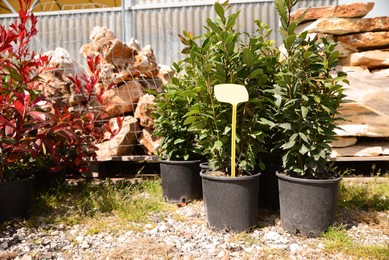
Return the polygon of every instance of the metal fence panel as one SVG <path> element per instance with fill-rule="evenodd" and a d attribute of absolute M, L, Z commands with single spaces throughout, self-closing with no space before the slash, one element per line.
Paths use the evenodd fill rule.
<path fill-rule="evenodd" d="M 200 1 L 186 0 L 128 0 L 124 2 L 128 9 L 116 8 L 111 8 L 41 13 L 36 13 L 38 20 L 38 35 L 31 44 L 34 50 L 39 53 L 61 47 L 68 50 L 70 54 L 79 61 L 84 61 L 79 52 L 82 45 L 89 42 L 89 36 L 93 26 L 104 26 L 110 29 L 120 38 L 124 37 L 126 42 L 133 37 L 143 45 L 151 44 L 159 63 L 170 65 L 181 57 L 179 53 L 183 47 L 176 36 L 184 30 L 189 31 L 196 35 L 201 35 L 205 32 L 204 25 L 207 18 L 215 17 L 212 4 L 215 1 L 204 0 Z M 267 0 L 248 1 L 244 0 L 231 1 L 231 12 L 241 11 L 241 15 L 237 21 L 240 30 L 254 33 L 255 29 L 254 20 L 259 20 L 270 25 L 273 31 L 270 37 L 280 43 L 280 38 L 278 32 L 278 18 L 273 1 Z M 308 6 L 337 5 L 338 0 L 303 0 L 299 2 L 299 7 Z M 15 15 L 6 15 L 0 18 L 0 24 L 9 24 L 16 19 Z M 122 18 L 124 12 L 124 21 Z"/>

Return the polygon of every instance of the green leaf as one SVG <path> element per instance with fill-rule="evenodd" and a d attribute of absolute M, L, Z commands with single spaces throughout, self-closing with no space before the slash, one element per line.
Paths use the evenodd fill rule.
<path fill-rule="evenodd" d="M 295 34 L 291 34 L 293 35 L 288 36 L 284 42 L 285 47 L 287 50 L 292 49 L 293 44 L 295 43 L 296 39 L 297 36 Z"/>
<path fill-rule="evenodd" d="M 226 43 L 227 45 L 231 43 L 235 38 L 235 35 L 229 35 L 225 41 L 225 45 Z"/>
<path fill-rule="evenodd" d="M 289 141 L 295 141 L 298 135 L 299 134 L 295 133 L 289 138 Z"/>
<path fill-rule="evenodd" d="M 17 81 L 20 82 L 22 81 L 22 79 L 21 75 L 19 75 L 18 71 L 15 69 L 11 67 L 6 66 L 6 67 L 10 74 L 11 78 L 12 78 Z"/>
<path fill-rule="evenodd" d="M 300 132 L 298 134 L 303 141 L 307 143 L 309 142 L 307 137 L 304 133 Z"/>
<path fill-rule="evenodd" d="M 253 56 L 249 48 L 245 47 L 247 48 L 244 48 L 242 52 L 243 56 L 243 63 L 247 64 L 247 66 L 251 67 L 253 64 Z"/>
<path fill-rule="evenodd" d="M 233 14 L 228 17 L 228 20 L 226 25 L 226 29 L 227 31 L 231 30 L 234 26 L 236 22 L 236 20 L 240 13 L 240 9 L 238 12 Z"/>
<path fill-rule="evenodd" d="M 225 126 L 223 133 L 223 135 L 225 135 L 231 131 L 231 127 L 229 126 Z"/>
<path fill-rule="evenodd" d="M 183 124 L 186 125 L 187 125 L 191 124 L 197 120 L 197 118 L 193 116 L 190 116 L 186 118 Z"/>
<path fill-rule="evenodd" d="M 292 148 L 296 143 L 294 140 L 292 140 L 290 141 L 289 142 L 284 144 L 284 145 L 281 146 L 281 148 L 286 149 L 284 150 Z"/>
<path fill-rule="evenodd" d="M 309 149 L 304 145 L 303 144 L 299 151 L 299 153 L 303 155 L 307 153 L 308 151 L 309 153 Z"/>
<path fill-rule="evenodd" d="M 213 149 L 220 150 L 222 148 L 223 144 L 221 141 L 216 141 L 213 147 Z"/>
<path fill-rule="evenodd" d="M 323 105 L 320 106 L 329 114 L 331 113 L 331 111 L 327 106 Z"/>
<path fill-rule="evenodd" d="M 279 125 L 280 127 L 286 130 L 291 130 L 291 124 L 289 123 L 283 123 Z"/>
<path fill-rule="evenodd" d="M 305 119 L 308 113 L 309 109 L 309 108 L 305 106 L 301 106 L 302 117 Z"/>
<path fill-rule="evenodd" d="M 287 9 L 286 5 L 284 0 L 275 0 L 275 6 L 278 13 L 280 17 L 281 22 L 283 22 L 283 26 L 286 30 L 286 21 L 288 20 Z"/>
<path fill-rule="evenodd" d="M 181 138 L 177 139 L 174 141 L 174 145 L 175 145 L 185 142 L 185 140 L 183 139 L 179 139 Z"/>
<path fill-rule="evenodd" d="M 257 78 L 258 76 L 263 74 L 263 70 L 261 69 L 258 69 L 254 70 L 252 73 L 251 71 L 250 78 Z"/>
<path fill-rule="evenodd" d="M 224 9 L 223 7 L 220 3 L 216 2 L 214 6 L 214 8 L 217 14 L 222 20 L 223 22 L 225 19 Z"/>
<path fill-rule="evenodd" d="M 192 115 L 196 114 L 196 115 L 200 113 L 201 112 L 197 109 L 193 109 L 191 110 L 184 115 L 184 117 L 188 117 Z"/>

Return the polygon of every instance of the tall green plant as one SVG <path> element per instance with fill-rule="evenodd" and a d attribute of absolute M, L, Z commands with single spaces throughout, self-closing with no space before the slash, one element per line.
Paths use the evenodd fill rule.
<path fill-rule="evenodd" d="M 190 125 L 189 130 L 197 133 L 200 145 L 209 162 L 210 168 L 229 171 L 231 158 L 229 158 L 231 146 L 231 106 L 219 102 L 215 99 L 213 88 L 216 84 L 231 83 L 245 85 L 249 93 L 249 101 L 240 105 L 237 114 L 237 152 L 238 172 L 249 171 L 263 166 L 258 154 L 264 151 L 264 144 L 265 135 L 263 130 L 268 121 L 269 116 L 267 107 L 270 106 L 268 100 L 272 97 L 266 90 L 272 88 L 277 60 L 277 53 L 272 46 L 273 42 L 266 39 L 270 33 L 269 27 L 259 21 L 255 21 L 257 28 L 255 34 L 251 35 L 246 32 L 239 32 L 236 28 L 236 21 L 240 12 L 227 15 L 230 5 L 226 2 L 222 4 L 215 3 L 214 8 L 217 15 L 216 19 L 208 19 L 205 26 L 206 32 L 203 36 L 194 36 L 186 31 L 180 39 L 185 46 L 183 53 L 188 56 L 181 62 L 185 72 L 179 79 L 182 85 L 189 86 L 191 90 L 182 94 L 194 98 L 194 103 L 186 115 L 185 125 Z"/>
<path fill-rule="evenodd" d="M 339 119 L 337 111 L 344 97 L 341 81 L 345 81 L 346 75 L 342 72 L 337 72 L 335 68 L 338 62 L 339 53 L 335 50 L 336 44 L 323 38 L 320 40 L 316 37 L 311 37 L 305 32 L 298 35 L 295 31 L 297 23 L 291 21 L 290 16 L 292 8 L 299 1 L 293 0 L 275 0 L 276 7 L 280 17 L 281 25 L 281 33 L 285 50 L 281 57 L 280 69 L 276 76 L 276 85 L 275 89 L 277 114 L 276 112 L 277 125 L 280 132 L 278 144 L 282 152 L 283 168 L 292 175 L 303 176 L 307 178 L 319 178 L 323 172 L 328 172 L 329 168 L 328 162 L 331 151 L 330 144 L 335 135 L 336 123 Z"/>
<path fill-rule="evenodd" d="M 189 126 L 184 124 L 185 116 L 191 109 L 194 103 L 194 97 L 196 94 L 191 85 L 185 85 L 183 81 L 176 77 L 173 77 L 170 83 L 165 86 L 164 87 L 165 92 L 159 94 L 155 100 L 154 116 L 156 120 L 155 126 L 154 135 L 162 137 L 162 141 L 159 153 L 164 159 L 171 160 L 190 160 L 199 159 L 201 152 L 198 143 L 198 138 L 196 133 L 192 131 L 189 131 Z M 173 65 L 177 74 L 181 72 L 180 62 Z"/>

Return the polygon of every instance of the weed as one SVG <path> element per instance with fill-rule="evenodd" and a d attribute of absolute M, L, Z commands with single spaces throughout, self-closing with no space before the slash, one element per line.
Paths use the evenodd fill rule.
<path fill-rule="evenodd" d="M 347 234 L 346 230 L 341 226 L 337 227 L 331 227 L 327 232 L 323 234 L 323 243 L 326 245 L 324 250 L 330 253 L 337 253 L 342 252 L 347 254 L 347 255 L 356 257 L 358 259 L 387 259 L 389 251 L 389 245 L 364 245 L 352 240 Z"/>
<path fill-rule="evenodd" d="M 38 194 L 34 202 L 31 223 L 42 220 L 48 223 L 64 223 L 72 225 L 81 222 L 85 219 L 90 218 L 102 218 L 112 215 L 116 216 L 127 221 L 142 222 L 148 221 L 148 215 L 164 210 L 167 204 L 163 203 L 160 181 L 157 179 L 143 181 L 139 183 L 132 183 L 126 180 L 114 182 L 108 179 L 99 184 L 87 182 L 80 182 L 75 185 L 65 184 L 60 185 L 46 192 Z M 104 223 L 100 223 L 103 227 Z"/>
<path fill-rule="evenodd" d="M 389 210 L 389 181 L 380 183 L 376 182 L 362 183 L 353 183 L 343 182 L 341 183 L 339 205 L 343 207 L 354 209 L 368 210 L 383 211 Z"/>

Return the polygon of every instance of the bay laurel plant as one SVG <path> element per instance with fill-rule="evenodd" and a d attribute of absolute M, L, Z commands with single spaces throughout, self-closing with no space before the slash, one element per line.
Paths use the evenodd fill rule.
<path fill-rule="evenodd" d="M 185 116 L 192 108 L 196 94 L 191 85 L 186 85 L 185 82 L 178 77 L 172 77 L 171 82 L 164 87 L 164 92 L 156 96 L 155 103 L 155 107 L 153 115 L 156 121 L 153 135 L 162 137 L 161 147 L 158 153 L 163 159 L 170 160 L 193 160 L 197 159 L 201 156 L 201 152 L 199 148 L 197 133 L 189 130 L 189 125 L 184 124 Z M 181 61 L 173 65 L 177 74 L 181 74 Z"/>
<path fill-rule="evenodd" d="M 232 109 L 229 104 L 218 102 L 214 95 L 213 87 L 218 84 L 229 83 L 245 85 L 249 94 L 249 101 L 238 106 L 237 117 L 236 149 L 237 175 L 263 168 L 263 163 L 260 155 L 266 152 L 264 143 L 265 139 L 265 129 L 269 128 L 269 123 L 272 94 L 268 90 L 273 88 L 278 51 L 273 46 L 274 42 L 268 39 L 270 32 L 269 27 L 260 21 L 255 21 L 256 30 L 253 34 L 238 31 L 236 22 L 241 12 L 231 13 L 229 2 L 221 3 L 215 3 L 214 8 L 217 15 L 215 19 L 207 19 L 205 27 L 206 31 L 203 36 L 193 36 L 190 32 L 185 32 L 180 37 L 181 41 L 185 46 L 182 52 L 186 57 L 180 64 L 183 73 L 177 77 L 177 81 L 182 88 L 180 95 L 191 100 L 191 104 L 185 116 L 184 125 L 188 126 L 188 130 L 196 134 L 196 141 L 201 148 L 201 152 L 207 159 L 212 170 L 220 170 L 230 174 L 231 152 L 231 123 Z"/>
<path fill-rule="evenodd" d="M 276 98 L 276 120 L 279 133 L 277 141 L 282 154 L 283 169 L 292 176 L 300 176 L 306 178 L 331 178 L 331 174 L 324 177 L 324 173 L 330 173 L 329 157 L 331 152 L 330 144 L 335 135 L 336 123 L 341 119 L 338 115 L 338 108 L 344 100 L 342 81 L 347 82 L 344 72 L 336 72 L 339 53 L 335 48 L 337 44 L 324 38 L 320 39 L 310 36 L 305 32 L 298 34 L 294 31 L 298 23 L 291 21 L 290 15 L 292 9 L 298 1 L 294 0 L 275 0 L 276 6 L 281 22 L 281 33 L 285 50 L 281 55 L 279 71 L 276 76 L 275 94 Z"/>

